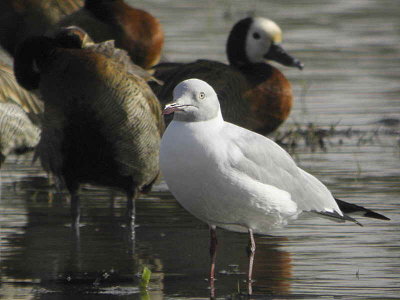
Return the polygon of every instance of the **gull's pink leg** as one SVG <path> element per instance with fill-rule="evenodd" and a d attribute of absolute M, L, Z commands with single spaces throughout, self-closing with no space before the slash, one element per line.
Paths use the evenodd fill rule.
<path fill-rule="evenodd" d="M 213 299 L 215 298 L 215 286 L 214 282 L 215 278 L 215 266 L 216 258 L 217 244 L 216 227 L 214 226 L 210 226 L 210 253 L 211 263 L 209 280 L 210 282 L 210 298 Z"/>
<path fill-rule="evenodd" d="M 249 235 L 248 254 L 249 258 L 248 277 L 248 294 L 251 295 L 252 293 L 252 278 L 253 266 L 255 251 L 256 247 L 255 243 L 252 229 L 248 229 Z"/>

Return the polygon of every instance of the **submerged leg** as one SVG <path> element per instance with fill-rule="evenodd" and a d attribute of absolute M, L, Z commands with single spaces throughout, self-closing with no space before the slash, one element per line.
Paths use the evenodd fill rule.
<path fill-rule="evenodd" d="M 215 283 L 214 285 L 215 277 L 215 264 L 216 260 L 217 244 L 218 244 L 217 240 L 216 231 L 216 227 L 214 226 L 210 226 L 210 256 L 211 260 L 210 271 L 209 279 L 210 283 L 210 298 L 213 299 L 215 298 Z"/>
<path fill-rule="evenodd" d="M 5 160 L 6 157 L 1 153 L 0 154 L 0 168 L 1 166 Z"/>
<path fill-rule="evenodd" d="M 248 272 L 248 294 L 251 295 L 252 293 L 252 278 L 253 266 L 255 251 L 256 247 L 255 243 L 252 229 L 248 229 L 249 237 L 249 241 L 247 250 L 248 250 L 249 261 Z"/>
<path fill-rule="evenodd" d="M 70 209 L 72 221 L 72 228 L 76 230 L 80 229 L 79 228 L 80 218 L 80 204 L 79 193 L 80 185 L 76 180 L 69 177 L 65 177 L 67 178 L 64 178 L 65 182 L 65 184 L 70 194 Z"/>
<path fill-rule="evenodd" d="M 132 226 L 134 226 L 135 222 L 135 214 L 136 216 L 135 209 L 135 201 L 138 196 L 138 190 L 136 189 L 132 190 L 127 192 L 127 210 L 128 224 Z"/>
<path fill-rule="evenodd" d="M 75 230 L 79 229 L 80 217 L 80 201 L 78 193 L 78 189 L 75 190 L 71 192 L 70 191 L 71 197 L 71 212 L 72 222 L 72 226 Z"/>

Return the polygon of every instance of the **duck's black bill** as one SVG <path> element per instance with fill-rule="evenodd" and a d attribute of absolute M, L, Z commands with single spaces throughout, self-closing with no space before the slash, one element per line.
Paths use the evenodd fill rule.
<path fill-rule="evenodd" d="M 288 54 L 280 45 L 276 44 L 271 44 L 270 50 L 268 52 L 264 57 L 266 59 L 275 61 L 283 65 L 290 67 L 296 67 L 301 70 L 304 68 L 304 65 L 297 59 Z"/>

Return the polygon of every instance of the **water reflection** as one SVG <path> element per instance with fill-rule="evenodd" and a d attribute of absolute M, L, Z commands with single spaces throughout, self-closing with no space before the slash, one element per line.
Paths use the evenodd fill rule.
<path fill-rule="evenodd" d="M 34 191 L 25 191 L 26 202 L 25 210 L 26 222 L 23 233 L 12 234 L 6 238 L 7 243 L 13 248 L 21 249 L 17 253 L 13 253 L 16 257 L 8 257 L 4 264 L 7 275 L 18 278 L 38 278 L 42 280 L 52 280 L 66 278 L 71 273 L 77 275 L 84 271 L 89 274 L 105 270 L 109 271 L 112 266 L 123 273 L 134 273 L 134 264 L 126 264 L 125 260 L 130 258 L 135 250 L 126 247 L 133 244 L 127 243 L 127 230 L 121 226 L 121 219 L 111 212 L 99 222 L 92 222 L 81 228 L 81 238 L 77 237 L 71 229 L 68 214 L 67 204 L 60 201 L 50 201 L 46 193 L 38 194 Z"/>
<path fill-rule="evenodd" d="M 167 194 L 163 192 L 148 199 L 141 199 L 138 203 L 138 226 L 135 230 L 135 236 L 125 224 L 123 195 L 118 195 L 114 206 L 109 208 L 111 194 L 108 190 L 98 191 L 91 189 L 85 190 L 82 197 L 84 226 L 80 228 L 80 236 L 77 236 L 70 226 L 67 202 L 60 197 L 56 201 L 47 190 L 46 178 L 22 178 L 17 186 L 4 186 L 5 196 L 10 192 L 14 192 L 25 201 L 21 201 L 21 206 L 11 214 L 2 232 L 2 259 L 1 266 L 3 282 L 18 286 L 26 282 L 33 286 L 37 297 L 45 300 L 49 293 L 53 296 L 77 294 L 114 294 L 125 293 L 139 296 L 138 275 L 144 265 L 149 266 L 153 273 L 151 289 L 156 293 L 174 294 L 178 290 L 180 295 L 190 297 L 195 289 L 197 294 L 206 297 L 208 294 L 206 277 L 209 269 L 208 238 L 207 226 L 192 218 Z M 257 247 L 254 274 L 261 292 L 277 294 L 287 294 L 290 290 L 291 264 L 290 253 L 280 250 L 280 242 L 285 239 L 277 237 L 256 237 Z M 217 295 L 227 295 L 237 292 L 232 287 L 239 286 L 244 292 L 247 266 L 247 236 L 219 230 L 219 248 L 217 262 L 217 278 L 216 287 Z M 18 222 L 14 217 L 25 215 L 25 222 Z M 93 199 L 97 199 L 98 203 L 93 203 Z M 7 206 L 13 203 L 2 203 Z"/>

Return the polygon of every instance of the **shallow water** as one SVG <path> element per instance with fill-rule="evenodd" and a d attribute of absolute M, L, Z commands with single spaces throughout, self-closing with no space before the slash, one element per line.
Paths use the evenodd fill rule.
<path fill-rule="evenodd" d="M 293 83 L 296 103 L 290 119 L 281 131 L 289 130 L 296 122 L 303 127 L 310 122 L 326 129 L 336 124 L 337 135 L 325 138 L 325 149 L 307 147 L 301 138 L 293 154 L 297 162 L 324 182 L 339 198 L 377 210 L 391 218 L 389 222 L 359 218 L 365 227 L 348 224 L 337 224 L 324 219 L 304 217 L 269 237 L 257 237 L 253 290 L 256 297 L 273 299 L 364 298 L 400 298 L 400 142 L 398 125 L 387 127 L 380 120 L 392 118 L 400 120 L 400 50 L 399 45 L 400 7 L 396 1 L 279 1 L 134 1 L 138 7 L 146 8 L 161 19 L 166 33 L 166 59 L 188 61 L 198 58 L 209 58 L 225 61 L 224 46 L 229 29 L 236 20 L 249 14 L 268 16 L 280 24 L 283 30 L 285 48 L 302 61 L 306 67 L 303 72 L 278 66 Z M 69 205 L 66 195 L 58 195 L 48 183 L 38 164 L 31 165 L 31 155 L 23 157 L 9 157 L 1 170 L 1 250 L 0 257 L 1 295 L 5 299 L 146 299 L 208 297 L 209 291 L 206 279 L 208 271 L 208 227 L 183 210 L 171 196 L 162 182 L 157 185 L 152 193 L 137 202 L 137 227 L 133 236 L 124 223 L 125 199 L 121 193 L 102 188 L 88 187 L 82 191 L 83 224 L 77 237 L 70 228 Z M 234 298 L 245 291 L 246 254 L 247 236 L 219 230 L 216 293 L 221 298 Z M 139 275 L 144 265 L 153 272 L 148 294 L 139 290 Z"/>

